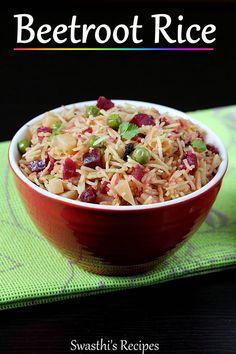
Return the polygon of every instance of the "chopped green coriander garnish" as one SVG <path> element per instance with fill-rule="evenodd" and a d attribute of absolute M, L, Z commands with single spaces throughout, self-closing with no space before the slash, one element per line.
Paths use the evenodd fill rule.
<path fill-rule="evenodd" d="M 119 134 L 120 134 L 122 138 L 127 140 L 131 139 L 139 133 L 139 129 L 136 124 L 125 122 L 123 122 L 119 127 Z"/>

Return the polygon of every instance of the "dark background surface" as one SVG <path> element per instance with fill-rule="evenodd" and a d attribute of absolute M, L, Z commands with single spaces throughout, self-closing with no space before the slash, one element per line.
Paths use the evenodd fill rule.
<path fill-rule="evenodd" d="M 133 1 L 116 3 L 112 5 L 103 2 L 96 5 L 77 3 L 73 10 L 56 8 L 56 12 L 42 12 L 22 7 L 8 13 L 1 13 L 1 24 L 4 28 L 2 39 L 2 56 L 0 64 L 0 72 L 2 85 L 2 120 L 0 132 L 0 140 L 9 139 L 23 123 L 46 110 L 69 103 L 96 98 L 100 95 L 116 98 L 136 99 L 169 105 L 186 111 L 236 103 L 235 87 L 236 77 L 235 4 L 210 2 L 208 5 L 203 3 L 186 4 L 175 1 L 168 4 L 156 2 Z M 91 342 L 101 338 L 117 340 L 127 339 L 131 341 L 160 342 L 160 353 L 204 353 L 221 354 L 236 353 L 236 270 L 225 271 L 225 272 L 172 282 L 147 288 L 89 297 L 70 301 L 2 312 L 0 316 L 0 353 L 68 353 L 70 346 L 70 340 L 75 338 L 82 342 Z M 15 24 L 12 15 L 25 12 L 34 15 L 36 24 L 51 23 L 67 23 L 73 14 L 78 14 L 80 23 L 101 23 L 118 24 L 122 22 L 129 24 L 134 14 L 140 14 L 140 20 L 145 27 L 145 43 L 151 44 L 150 14 L 165 12 L 173 15 L 173 19 L 182 13 L 187 23 L 217 24 L 217 39 L 214 52 L 35 52 L 12 52 L 15 45 Z"/>
<path fill-rule="evenodd" d="M 92 6 L 91 2 L 77 4 L 69 10 L 68 6 L 61 9 L 60 5 L 51 12 L 42 4 L 38 11 L 22 6 L 6 13 L 1 12 L 3 29 L 2 42 L 2 56 L 0 64 L 0 72 L 2 84 L 2 116 L 7 117 L 7 129 L 0 129 L 0 140 L 10 139 L 22 124 L 37 115 L 47 110 L 66 104 L 85 100 L 94 99 L 101 95 L 116 98 L 134 99 L 159 103 L 177 108 L 185 111 L 226 105 L 235 103 L 236 61 L 235 21 L 236 5 L 228 3 L 208 3 L 186 4 L 175 1 L 171 3 L 166 3 L 143 1 L 119 2 L 112 4 L 101 2 Z M 184 29 L 191 24 L 198 23 L 202 26 L 211 23 L 217 26 L 215 52 L 132 52 L 83 52 L 79 51 L 69 52 L 14 52 L 13 49 L 16 45 L 16 20 L 13 14 L 29 13 L 34 16 L 34 30 L 44 23 L 49 23 L 54 26 L 60 23 L 69 24 L 73 14 L 77 14 L 79 23 L 93 23 L 97 24 L 106 23 L 113 27 L 120 23 L 132 24 L 133 15 L 139 15 L 139 21 L 143 26 L 144 47 L 154 46 L 154 21 L 150 14 L 165 13 L 172 15 L 173 27 L 172 34 L 176 29 L 178 15 L 182 14 L 184 18 L 183 25 Z M 99 46 L 90 40 L 86 47 Z M 25 46 L 43 46 L 35 42 Z M 167 43 L 162 42 L 159 46 L 165 47 Z M 200 42 L 199 46 L 210 46 Z M 71 43 L 66 43 L 62 45 L 68 47 Z M 130 45 L 129 41 L 126 46 Z"/>
<path fill-rule="evenodd" d="M 236 271 L 232 270 L 213 274 L 176 281 L 145 288 L 87 297 L 58 303 L 36 306 L 29 308 L 5 311 L 0 314 L 0 347 L 1 353 L 70 353 L 70 340 L 76 339 L 81 343 L 91 343 L 103 337 L 105 341 L 111 339 L 115 341 L 126 339 L 134 343 L 139 341 L 160 344 L 160 351 L 151 353 L 180 354 L 236 354 Z"/>

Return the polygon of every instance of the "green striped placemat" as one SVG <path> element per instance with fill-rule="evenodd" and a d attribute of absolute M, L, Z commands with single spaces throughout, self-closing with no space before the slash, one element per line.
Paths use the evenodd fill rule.
<path fill-rule="evenodd" d="M 220 193 L 207 219 L 200 229 L 186 244 L 154 270 L 142 275 L 125 277 L 110 277 L 91 274 L 81 269 L 65 258 L 44 239 L 37 230 L 29 218 L 22 204 L 14 184 L 12 175 L 7 162 L 7 153 L 9 142 L 0 143 L 0 164 L 1 168 L 0 181 L 0 226 L 0 309 L 7 309 L 67 299 L 79 296 L 150 285 L 178 278 L 215 271 L 236 265 L 236 216 L 235 212 L 236 192 L 235 174 L 236 170 L 236 106 L 191 112 L 191 115 L 208 125 L 222 138 L 228 149 L 230 161 L 228 170 Z"/>

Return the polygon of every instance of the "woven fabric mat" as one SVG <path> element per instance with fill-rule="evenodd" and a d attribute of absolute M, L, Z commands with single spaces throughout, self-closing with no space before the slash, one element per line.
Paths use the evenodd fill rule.
<path fill-rule="evenodd" d="M 210 272 L 236 266 L 236 215 L 235 211 L 236 191 L 235 173 L 236 169 L 236 106 L 227 107 L 193 112 L 190 114 L 206 124 L 216 132 L 223 140 L 228 149 L 230 161 L 228 170 L 222 188 L 212 209 L 206 220 L 198 232 L 181 248 L 155 269 L 144 275 L 123 277 L 110 277 L 91 274 L 81 269 L 62 256 L 57 250 L 52 247 L 33 225 L 24 208 L 15 187 L 12 175 L 7 162 L 7 154 L 9 142 L 0 143 L 0 164 L 1 168 L 0 179 L 0 303 L 0 309 L 7 309 L 61 300 L 86 295 L 150 285 L 179 278 Z"/>

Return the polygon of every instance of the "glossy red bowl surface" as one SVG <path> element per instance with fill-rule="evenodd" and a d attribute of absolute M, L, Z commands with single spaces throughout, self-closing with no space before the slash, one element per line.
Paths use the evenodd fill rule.
<path fill-rule="evenodd" d="M 84 203 L 64 198 L 50 193 L 38 187 L 25 177 L 18 166 L 18 161 L 20 157 L 17 147 L 18 141 L 27 136 L 27 127 L 42 119 L 42 115 L 35 118 L 22 127 L 13 138 L 9 150 L 9 162 L 13 172 L 18 191 L 31 219 L 42 234 L 65 255 L 85 269 L 99 274 L 118 275 L 133 274 L 149 270 L 160 262 L 198 229 L 206 217 L 220 189 L 222 180 L 227 168 L 227 152 L 221 141 L 211 130 L 201 123 L 191 118 L 184 113 L 168 107 L 143 102 L 120 100 L 111 100 L 117 104 L 123 104 L 127 102 L 137 106 L 155 107 L 162 113 L 168 113 L 174 116 L 179 116 L 192 121 L 207 132 L 207 142 L 212 144 L 219 149 L 222 162 L 215 177 L 206 185 L 197 191 L 186 196 L 166 202 L 139 206 L 108 206 Z M 96 103 L 94 101 L 87 101 L 75 105 L 79 107 Z M 59 108 L 53 111 L 60 111 Z"/>

